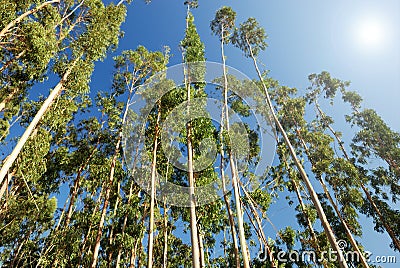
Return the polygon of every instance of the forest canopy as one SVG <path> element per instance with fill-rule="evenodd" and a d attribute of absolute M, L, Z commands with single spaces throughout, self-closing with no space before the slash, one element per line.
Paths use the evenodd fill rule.
<path fill-rule="evenodd" d="M 379 267 L 370 261 L 369 245 L 362 238 L 373 231 L 386 236 L 394 262 L 400 251 L 400 136 L 375 110 L 365 106 L 361 95 L 351 87 L 350 82 L 335 77 L 326 71 L 309 74 L 307 89 L 291 87 L 273 77 L 264 64 L 262 56 L 268 48 L 270 36 L 255 17 L 239 20 L 241 11 L 224 6 L 210 12 L 213 16 L 208 25 L 197 25 L 196 12 L 203 1 L 184 1 L 180 12 L 182 16 L 181 40 L 172 49 L 167 39 L 163 48 L 152 50 L 143 45 L 123 50 L 118 48 L 126 36 L 122 27 L 135 12 L 135 2 L 122 0 L 118 2 L 95 0 L 0 0 L 0 144 L 1 148 L 0 193 L 0 267 L 331 267 Z M 112 83 L 100 87 L 91 80 L 106 59 L 113 63 L 111 72 L 102 72 Z M 276 228 L 271 207 L 279 202 L 291 209 L 277 217 L 287 225 Z M 229 65 L 232 51 L 241 52 L 241 62 L 252 68 L 244 73 Z M 207 46 L 201 33 L 205 26 L 217 46 Z M 208 51 L 212 51 L 218 58 L 206 59 Z M 135 36 L 140 44 L 147 36 Z"/>

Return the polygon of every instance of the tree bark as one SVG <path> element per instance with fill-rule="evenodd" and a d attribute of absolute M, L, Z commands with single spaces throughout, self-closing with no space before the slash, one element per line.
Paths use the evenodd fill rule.
<path fill-rule="evenodd" d="M 158 101 L 158 106 L 157 117 L 156 121 L 154 137 L 153 154 L 151 169 L 151 182 L 150 205 L 150 217 L 149 224 L 148 247 L 148 268 L 153 268 L 153 256 L 154 224 L 154 218 L 155 196 L 155 188 L 157 169 L 156 171 L 157 165 L 157 156 L 159 124 L 161 116 L 161 108 L 160 101 Z"/>
<path fill-rule="evenodd" d="M 111 228 L 109 236 L 109 246 L 110 248 L 108 256 L 108 267 L 110 268 L 112 263 L 113 250 L 112 250 L 114 238 L 114 225 L 112 225 Z M 116 200 L 113 212 L 113 218 L 115 218 L 118 207 L 119 201 L 120 183 L 118 181 L 117 194 Z"/>
<path fill-rule="evenodd" d="M 191 244 L 192 246 L 192 266 L 195 268 L 200 268 L 200 256 L 198 239 L 197 220 L 196 214 L 195 191 L 195 184 L 193 170 L 193 150 L 191 141 L 192 137 L 191 130 L 191 125 L 189 121 L 186 128 L 187 130 L 187 136 L 188 166 L 189 188 L 190 215 Z M 185 83 L 187 88 L 188 108 L 190 104 L 190 86 L 187 82 L 185 76 Z"/>
<path fill-rule="evenodd" d="M 168 210 L 166 206 L 166 204 L 164 201 L 164 208 L 163 206 L 164 212 L 164 238 L 163 255 L 163 268 L 167 268 L 168 266 L 167 259 L 168 261 Z"/>
<path fill-rule="evenodd" d="M 44 102 L 32 121 L 26 129 L 24 133 L 11 153 L 6 159 L 6 160 L 1 168 L 0 173 L 0 184 L 3 182 L 4 178 L 13 164 L 25 144 L 35 128 L 45 113 L 47 111 L 54 101 L 64 89 L 63 83 L 64 85 L 77 61 L 75 60 L 71 67 L 66 71 L 61 80 L 52 91 Z M 0 199 L 3 197 L 1 193 Z"/>
<path fill-rule="evenodd" d="M 205 267 L 205 262 L 204 249 L 203 236 L 199 227 L 199 233 L 198 231 L 199 238 L 198 236 L 199 243 L 200 259 L 200 265 L 202 268 Z"/>
<path fill-rule="evenodd" d="M 240 242 L 243 261 L 244 268 L 250 268 L 250 262 L 248 254 L 247 244 L 244 232 L 243 218 L 243 214 L 241 206 L 240 198 L 240 194 L 238 180 L 238 176 L 233 156 L 231 151 L 228 147 L 228 153 L 230 166 L 232 174 L 232 183 L 234 191 L 234 195 L 236 207 L 239 235 L 239 240 Z M 226 130 L 229 134 L 230 129 L 229 122 L 228 103 L 227 98 L 228 100 L 227 92 L 228 94 L 228 83 L 227 79 L 225 58 L 224 51 L 224 41 L 223 28 L 221 32 L 222 33 L 221 42 L 221 50 L 223 65 L 224 87 L 224 104 L 225 116 Z"/>
<path fill-rule="evenodd" d="M 223 196 L 228 215 L 232 239 L 234 250 L 234 256 L 236 264 L 236 268 L 240 268 L 240 262 L 239 249 L 238 245 L 236 228 L 233 215 L 232 210 L 230 206 L 230 201 L 227 195 L 228 193 L 226 188 L 225 173 L 225 168 L 224 164 L 225 158 L 223 138 L 224 125 L 225 109 L 226 109 L 225 104 L 221 112 L 220 129 L 219 133 L 220 145 L 220 155 L 221 159 L 220 166 L 220 171 L 222 183 L 223 192 Z M 223 60 L 225 59 L 223 42 L 221 40 L 221 52 Z M 225 92 L 225 86 L 224 89 Z M 225 69 L 225 64 L 224 67 Z"/>

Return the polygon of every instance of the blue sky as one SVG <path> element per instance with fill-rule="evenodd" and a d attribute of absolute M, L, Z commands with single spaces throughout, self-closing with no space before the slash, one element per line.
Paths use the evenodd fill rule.
<path fill-rule="evenodd" d="M 270 0 L 223 1 L 219 0 L 205 1 L 200 0 L 198 9 L 194 10 L 195 22 L 199 33 L 206 46 L 206 56 L 209 61 L 221 61 L 218 39 L 211 35 L 209 23 L 213 18 L 216 10 L 224 5 L 230 5 L 237 13 L 237 22 L 241 22 L 250 17 L 255 17 L 266 30 L 269 37 L 267 50 L 260 55 L 260 59 L 272 77 L 279 80 L 282 84 L 298 88 L 302 92 L 308 85 L 307 76 L 311 73 L 317 73 L 328 70 L 334 77 L 352 82 L 351 89 L 360 93 L 364 99 L 364 107 L 374 108 L 394 130 L 400 131 L 398 104 L 400 96 L 400 0 L 358 0 L 348 1 L 342 0 L 328 1 L 306 0 L 299 1 L 291 0 L 274 1 Z M 171 65 L 180 63 L 181 59 L 178 45 L 184 34 L 185 20 L 185 7 L 182 1 L 153 0 L 148 6 L 142 1 L 133 1 L 129 8 L 127 22 L 122 26 L 125 34 L 116 53 L 126 49 L 133 49 L 142 44 L 151 50 L 161 50 L 165 44 L 170 47 L 174 56 L 171 60 Z M 389 249 L 387 235 L 373 232 L 370 220 L 362 219 L 365 228 L 363 241 L 367 250 L 372 251 L 375 255 L 396 255 L 399 263 L 400 256 Z M 93 79 L 92 91 L 109 88 L 112 78 L 112 60 L 110 56 L 104 63 L 98 63 Z M 242 57 L 241 52 L 236 48 L 228 47 L 226 53 L 228 55 L 227 64 L 254 78 L 255 74 L 250 61 Z M 286 213 L 289 208 L 284 201 L 274 205 L 270 215 L 271 220 L 279 227 L 282 223 L 295 222 L 294 216 Z M 332 114 L 342 115 L 344 111 L 328 111 Z M 275 232 L 266 232 L 273 237 Z M 387 264 L 383 267 L 397 267 Z"/>

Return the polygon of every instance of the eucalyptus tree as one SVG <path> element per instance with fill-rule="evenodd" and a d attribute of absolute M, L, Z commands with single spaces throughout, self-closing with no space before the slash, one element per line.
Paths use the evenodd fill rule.
<path fill-rule="evenodd" d="M 224 45 L 229 42 L 229 35 L 230 35 L 235 23 L 236 13 L 229 7 L 226 6 L 221 8 L 216 12 L 215 17 L 210 24 L 211 31 L 220 38 L 221 48 L 221 53 L 223 65 L 223 71 L 224 77 L 223 88 L 224 104 L 221 116 L 220 129 L 220 134 L 219 138 L 221 142 L 220 148 L 221 162 L 220 171 L 224 194 L 224 199 L 229 219 L 230 227 L 234 250 L 236 265 L 236 267 L 240 267 L 240 262 L 239 249 L 237 240 L 235 223 L 230 206 L 230 201 L 227 194 L 226 189 L 224 166 L 224 162 L 225 160 L 222 141 L 223 139 L 224 126 L 225 122 L 224 118 L 227 114 L 228 96 L 227 98 L 228 90 L 228 82 L 226 72 L 226 63 L 224 49 Z M 243 223 L 240 221 L 239 227 L 240 238 L 241 242 L 244 241 Z M 237 192 L 238 184 L 234 181 L 232 181 L 233 185 L 235 188 L 235 197 L 237 196 L 238 190 Z M 242 254 L 247 256 L 246 248 L 244 247 L 242 242 Z M 242 218 L 243 213 L 239 213 L 241 210 L 239 204 L 238 217 Z M 249 265 L 248 257 L 245 257 L 245 265 Z M 236 204 L 238 204 L 238 199 L 236 199 Z"/>
<path fill-rule="evenodd" d="M 399 177 L 396 170 L 396 157 L 398 150 L 397 146 L 399 139 L 399 134 L 391 130 L 381 118 L 371 109 L 367 109 L 360 111 L 362 98 L 356 93 L 346 89 L 351 84 L 331 77 L 329 73 L 323 72 L 320 74 L 311 74 L 309 78 L 311 85 L 306 99 L 315 106 L 319 118 L 323 125 L 336 141 L 342 153 L 343 160 L 342 169 L 348 171 L 349 176 L 356 185 L 361 188 L 368 202 L 364 202 L 360 211 L 368 216 L 373 216 L 375 223 L 375 229 L 381 232 L 385 230 L 392 239 L 392 246 L 398 250 L 400 246 L 397 221 L 398 223 L 399 212 L 391 208 L 387 201 L 389 197 L 387 189 L 390 189 L 391 198 L 391 202 L 396 203 L 398 199 L 398 195 L 399 191 L 398 182 Z M 322 97 L 329 100 L 332 105 L 337 92 L 342 93 L 342 100 L 350 104 L 352 111 L 351 115 L 346 115 L 346 120 L 353 126 L 359 127 L 359 131 L 353 136 L 353 141 L 350 145 L 352 150 L 348 152 L 339 132 L 334 130 L 333 126 L 334 120 L 323 111 L 318 101 L 318 97 Z M 367 167 L 368 160 L 376 158 L 380 159 L 388 164 L 388 168 L 383 167 L 371 168 Z M 375 190 L 375 195 L 369 190 L 371 189 Z M 377 197 L 381 194 L 381 198 Z"/>
<path fill-rule="evenodd" d="M 120 35 L 120 25 L 124 21 L 126 10 L 124 5 L 113 5 L 105 6 L 100 0 L 89 0 L 77 6 L 80 7 L 71 11 L 78 14 L 82 11 L 84 15 L 78 16 L 77 21 L 70 22 L 73 26 L 59 33 L 66 34 L 71 38 L 64 39 L 59 45 L 61 52 L 57 55 L 57 59 L 54 64 L 54 73 L 60 76 L 60 80 L 40 107 L 13 150 L 3 163 L 0 173 L 0 183 L 3 183 L 3 181 L 25 144 L 43 117 L 57 98 L 65 91 L 71 91 L 72 94 L 84 93 L 88 91 L 88 82 L 94 67 L 94 62 L 105 57 L 108 50 L 118 44 L 118 39 Z M 68 31 L 75 29 L 76 33 Z M 84 32 L 80 28 L 84 26 Z M 73 25 L 74 22 L 79 26 Z"/>
<path fill-rule="evenodd" d="M 117 137 L 115 145 L 114 153 L 111 160 L 109 178 L 105 191 L 104 202 L 102 210 L 96 238 L 96 241 L 93 252 L 92 267 L 96 267 L 98 252 L 100 248 L 100 244 L 102 237 L 102 232 L 106 214 L 107 212 L 111 189 L 114 183 L 115 166 L 117 161 L 120 157 L 120 151 L 122 136 L 122 123 L 128 112 L 128 102 L 134 92 L 134 89 L 147 77 L 164 69 L 169 57 L 159 52 L 150 53 L 144 47 L 140 47 L 135 51 L 128 51 L 123 53 L 123 58 L 117 58 L 118 67 L 123 70 L 123 73 L 117 73 L 116 78 L 125 80 L 125 88 L 115 88 L 116 92 L 116 96 L 123 94 L 127 89 L 128 93 L 127 100 L 122 111 L 111 111 L 110 119 L 112 120 L 115 113 L 120 112 L 120 120 L 115 122 L 111 126 L 116 126 Z M 158 141 L 157 140 L 157 133 L 155 133 L 153 154 L 152 167 L 152 189 L 151 198 L 150 217 L 154 217 L 154 189 L 156 154 Z M 150 221 L 150 231 L 149 236 L 152 236 L 152 221 Z M 148 266 L 152 266 L 151 264 L 152 254 L 149 254 L 149 262 Z M 120 85 L 121 81 L 116 81 L 113 85 Z M 161 112 L 158 110 L 158 120 Z M 150 245 L 149 253 L 151 253 L 151 243 Z M 156 124 L 156 131 L 157 129 L 158 122 Z M 129 66 L 133 64 L 133 68 Z M 127 70 L 131 70 L 130 74 Z M 116 106 L 121 107 L 122 105 Z"/>
<path fill-rule="evenodd" d="M 50 61 L 60 49 L 58 45 L 60 41 L 55 30 L 62 24 L 62 14 L 57 11 L 62 9 L 60 1 L 50 1 L 39 3 L 36 1 L 1 1 L 2 11 L 0 14 L 1 18 L 0 29 L 0 41 L 1 45 L 0 56 L 1 63 L 0 72 L 1 89 L 0 90 L 0 112 L 3 112 L 2 125 L 4 131 L 8 131 L 8 123 L 19 110 L 21 101 L 25 96 L 27 88 L 31 87 L 34 82 L 42 81 L 45 76 Z M 3 140 L 7 133 L 3 132 L 1 136 Z"/>
<path fill-rule="evenodd" d="M 194 190 L 195 186 L 195 182 L 193 168 L 193 160 L 192 129 L 191 122 L 188 122 L 186 128 L 187 164 L 189 188 L 190 208 L 190 226 L 191 234 L 192 256 L 192 266 L 196 268 L 200 268 L 200 252 L 198 235 L 198 231 L 195 199 L 194 201 L 195 194 Z M 185 36 L 180 45 L 182 49 L 183 58 L 185 63 L 204 61 L 204 45 L 201 41 L 194 24 L 194 18 L 189 9 L 191 2 L 187 3 L 188 10 L 186 20 L 186 27 Z M 185 69 L 185 82 L 187 102 L 188 106 L 190 105 L 191 96 L 192 94 L 190 77 L 189 77 Z"/>
<path fill-rule="evenodd" d="M 18 143 L 17 148 L 3 163 L 2 172 L 8 176 L 2 187 L 1 197 L 7 191 L 7 197 L 4 204 L 5 210 L 2 210 L 2 230 L 16 237 L 20 234 L 24 234 L 25 239 L 18 239 L 18 252 L 14 251 L 11 256 L 13 264 L 19 259 L 23 262 L 22 254 L 30 257 L 29 262 L 39 264 L 40 258 L 39 254 L 43 236 L 49 229 L 53 221 L 49 217 L 44 224 L 38 216 L 48 217 L 54 213 L 55 198 L 49 198 L 50 194 L 56 191 L 62 180 L 49 171 L 55 171 L 54 165 L 50 170 L 48 164 L 52 163 L 53 155 L 48 153 L 51 149 L 58 146 L 66 132 L 65 125 L 70 121 L 80 105 L 84 106 L 87 101 L 84 95 L 88 90 L 88 84 L 94 61 L 105 56 L 106 51 L 117 44 L 119 33 L 119 27 L 124 18 L 125 10 L 123 6 L 117 7 L 113 5 L 106 7 L 98 1 L 88 1 L 86 5 L 81 4 L 73 7 L 71 2 L 59 8 L 49 5 L 33 14 L 39 18 L 26 18 L 10 29 L 5 36 L 12 39 L 18 37 L 11 45 L 18 49 L 27 49 L 25 56 L 19 58 L 20 62 L 10 63 L 4 71 L 10 79 L 18 79 L 18 74 L 27 71 L 28 79 L 23 81 L 27 83 L 41 79 L 47 69 L 47 65 L 55 52 L 60 52 L 53 66 L 55 73 L 65 78 L 71 72 L 75 78 L 67 81 L 62 80 L 56 88 L 66 90 L 60 95 L 61 91 L 54 90 L 51 96 L 58 96 L 58 103 L 49 107 L 43 108 L 51 102 L 47 101 L 40 110 L 39 106 L 41 101 L 24 104 L 25 112 L 20 124 L 27 129 L 23 139 Z M 18 218 L 9 218 L 8 214 L 15 210 L 25 211 L 24 206 L 29 207 L 28 203 L 34 206 L 38 213 L 28 213 Z M 86 47 L 94 37 L 100 33 L 104 34 L 108 37 L 100 38 L 92 48 Z M 16 10 L 17 14 L 23 9 L 29 8 L 29 4 L 18 1 Z M 2 240 L 2 248 L 15 247 L 17 239 L 10 244 L 7 240 Z M 76 63 L 74 68 L 67 65 L 75 56 Z M 26 228 L 21 224 L 19 231 L 15 229 L 21 222 L 26 222 Z M 57 27 L 67 27 L 69 31 L 65 30 L 53 29 Z M 41 118 L 37 115 L 38 110 L 42 112 L 46 111 Z M 29 35 L 26 39 L 22 38 L 20 32 Z M 56 150 L 56 155 L 63 157 L 60 150 Z M 37 69 L 35 74 L 26 68 Z M 83 32 L 80 28 L 83 24 L 87 26 Z M 92 23 L 82 22 L 83 17 Z M 26 199 L 26 204 L 21 203 L 20 199 Z M 33 42 L 22 43 L 28 39 Z M 7 102 L 3 106 L 8 109 Z M 71 16 L 75 11 L 77 16 Z M 26 141 L 26 147 L 21 148 Z M 40 13 L 42 11 L 50 17 Z M 56 12 L 63 12 L 65 16 Z M 47 213 L 40 214 L 40 210 Z M 1 51 L 9 56 L 8 52 Z M 80 53 L 82 58 L 77 58 Z M 10 2 L 11 6 L 16 3 Z M 14 71 L 17 75 L 13 77 Z M 14 159 L 16 163 L 12 166 Z M 6 254 L 2 255 L 7 258 Z"/>
<path fill-rule="evenodd" d="M 304 168 L 299 160 L 295 151 L 290 141 L 284 128 L 277 118 L 273 104 L 268 91 L 264 84 L 262 83 L 264 91 L 266 104 L 271 109 L 273 120 L 282 136 L 284 141 L 297 168 L 304 182 L 311 197 L 313 203 L 318 213 L 319 218 L 326 234 L 333 249 L 338 252 L 339 258 L 339 263 L 341 267 L 348 267 L 348 266 L 339 247 L 335 236 L 325 214 L 318 197 L 312 185 Z M 263 79 L 261 72 L 258 66 L 257 59 L 258 53 L 266 48 L 267 44 L 265 41 L 266 36 L 265 34 L 265 30 L 260 27 L 254 18 L 249 18 L 247 21 L 241 24 L 232 37 L 233 44 L 243 51 L 244 55 L 252 59 L 260 81 L 264 80 Z"/>
<path fill-rule="evenodd" d="M 336 235 L 342 239 L 347 238 L 357 254 L 359 259 L 364 267 L 369 267 L 353 235 L 361 235 L 361 227 L 358 222 L 358 215 L 356 211 L 362 204 L 362 196 L 358 188 L 358 184 L 354 184 L 353 180 L 342 178 L 346 168 L 340 165 L 344 160 L 335 156 L 334 148 L 332 148 L 333 139 L 325 133 L 325 126 L 318 120 L 314 120 L 309 123 L 305 120 L 306 99 L 301 96 L 299 97 L 295 96 L 296 90 L 286 88 L 283 90 L 276 90 L 273 95 L 275 103 L 280 107 L 279 112 L 280 119 L 292 143 L 299 155 L 311 164 L 310 170 L 315 178 L 320 182 L 325 195 L 329 202 L 325 206 L 331 205 L 336 215 L 330 216 L 330 222 Z M 325 181 L 329 181 L 335 197 L 328 188 Z M 322 253 L 317 243 L 317 252 Z M 332 210 L 328 206 L 325 210 Z M 336 203 L 336 199 L 339 202 L 340 206 Z M 290 175 L 293 171 L 288 171 Z M 293 183 L 299 184 L 295 180 Z M 313 240 L 316 238 L 314 233 Z"/>
<path fill-rule="evenodd" d="M 166 48 L 164 56 L 161 52 L 148 52 L 145 48 L 140 46 L 136 51 L 127 51 L 123 52 L 122 56 L 116 58 L 116 63 L 117 71 L 115 75 L 114 86 L 116 91 L 118 92 L 122 91 L 121 87 L 126 87 L 129 92 L 127 100 L 130 100 L 135 88 L 144 82 L 146 78 L 164 69 L 168 61 L 168 48 Z M 148 249 L 149 253 L 148 262 L 151 262 L 152 258 L 151 250 L 152 246 L 152 242 L 150 238 L 153 234 L 154 218 L 154 187 L 156 167 L 155 165 L 156 161 L 157 144 L 158 144 L 157 138 L 158 134 L 155 132 L 154 141 L 152 168 L 152 175 L 151 183 L 152 187 L 151 192 L 150 210 L 149 239 Z M 124 232 L 127 226 L 127 213 L 124 217 L 122 229 L 122 236 L 124 236 Z M 133 180 L 130 183 L 128 202 L 132 197 Z M 116 266 L 119 266 L 119 262 L 122 248 L 119 246 Z M 125 118 L 128 111 L 128 103 L 125 104 L 126 109 L 122 118 Z M 157 118 L 160 120 L 161 112 L 159 107 Z M 159 122 L 156 123 L 155 131 L 157 131 Z M 132 170 L 133 174 L 134 176 L 135 170 Z"/>

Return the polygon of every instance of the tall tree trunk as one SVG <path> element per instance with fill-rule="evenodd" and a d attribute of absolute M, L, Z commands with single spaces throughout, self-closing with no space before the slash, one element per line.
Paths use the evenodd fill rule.
<path fill-rule="evenodd" d="M 238 180 L 238 175 L 233 156 L 231 151 L 228 147 L 228 152 L 229 160 L 232 176 L 232 183 L 234 191 L 234 195 L 236 207 L 239 235 L 239 240 L 240 242 L 244 268 L 250 268 L 250 262 L 248 254 L 247 244 L 244 232 L 243 218 L 243 214 L 241 206 L 240 198 L 240 194 Z M 221 32 L 222 33 L 221 44 L 221 50 L 223 65 L 224 87 L 224 106 L 225 116 L 226 130 L 229 134 L 230 128 L 229 122 L 228 103 L 228 83 L 227 79 L 225 58 L 224 51 L 224 41 L 223 28 Z"/>
<path fill-rule="evenodd" d="M 135 256 L 134 263 L 136 260 L 136 255 L 138 259 L 138 266 L 136 267 L 141 267 L 141 263 L 142 259 L 141 260 L 142 254 L 142 249 L 143 245 L 142 243 L 143 237 L 145 232 L 144 221 L 145 216 L 143 214 L 143 219 L 142 224 L 143 228 L 142 231 L 140 238 L 140 242 L 139 244 L 138 242 L 139 247 L 137 251 L 136 250 L 136 245 L 135 248 Z M 139 242 L 139 238 L 138 241 Z M 132 263 L 131 264 L 132 266 Z"/>
<path fill-rule="evenodd" d="M 121 141 L 121 135 L 119 135 L 114 154 L 111 165 L 110 174 L 105 194 L 103 207 L 97 233 L 96 240 L 94 248 L 93 253 L 91 268 L 95 268 L 97 263 L 98 255 L 100 247 L 101 237 L 102 235 L 105 218 L 108 206 L 111 190 L 114 179 L 115 167 L 119 152 Z"/>
<path fill-rule="evenodd" d="M 127 226 L 128 213 L 126 211 L 124 218 L 121 232 L 122 240 L 124 239 L 125 235 L 126 226 Z M 116 262 L 116 268 L 119 268 L 120 264 L 121 257 L 122 251 L 122 244 L 119 244 L 118 247 L 118 252 Z M 133 180 L 130 185 L 130 188 L 129 193 L 127 206 L 129 207 L 130 205 L 130 201 L 132 197 L 133 193 Z"/>
<path fill-rule="evenodd" d="M 221 159 L 220 164 L 220 172 L 222 183 L 223 192 L 223 196 L 225 204 L 227 211 L 229 221 L 230 229 L 234 250 L 234 255 L 235 263 L 237 268 L 240 268 L 240 262 L 239 249 L 238 245 L 236 228 L 233 215 L 232 210 L 230 206 L 230 200 L 228 197 L 228 192 L 226 188 L 225 171 L 225 167 L 224 163 L 225 159 L 223 139 L 224 123 L 224 112 L 225 106 L 224 106 L 221 112 L 221 116 L 219 136 L 220 142 L 220 155 Z"/>
<path fill-rule="evenodd" d="M 154 218 L 155 196 L 155 188 L 157 169 L 156 171 L 157 166 L 156 161 L 157 163 L 157 156 L 159 124 L 161 116 L 161 108 L 160 101 L 158 101 L 158 106 L 157 117 L 156 121 L 154 137 L 153 154 L 151 169 L 151 182 L 150 205 L 150 217 L 149 224 L 148 247 L 148 268 L 153 268 L 153 255 L 154 225 Z"/>
<path fill-rule="evenodd" d="M 97 199 L 90 219 L 91 219 L 87 233 L 84 238 L 79 255 L 80 257 L 77 267 L 80 267 L 84 257 L 86 248 L 87 241 L 89 240 L 91 233 L 93 225 L 94 224 L 92 220 L 94 217 L 96 213 L 97 209 L 97 207 L 100 207 L 101 205 L 102 192 L 101 191 Z M 90 247 L 89 245 L 87 252 L 90 253 Z M 105 183 L 104 181 L 101 187 L 102 188 L 103 188 Z M 91 195 L 91 198 L 93 198 L 94 194 L 93 192 Z M 57 265 L 52 265 L 52 267 L 57 267 Z"/>
<path fill-rule="evenodd" d="M 1 198 L 6 190 L 7 190 L 11 176 L 9 172 L 7 174 L 7 178 L 3 183 L 0 190 L 0 201 L 1 199 Z"/>
<path fill-rule="evenodd" d="M 32 9 L 20 15 L 20 16 L 9 23 L 0 31 L 0 39 L 2 39 L 9 30 L 14 26 L 20 22 L 25 18 L 30 15 L 35 13 L 47 6 L 54 3 L 58 3 L 61 1 L 59 0 L 52 0 L 43 3 L 35 8 Z"/>
<path fill-rule="evenodd" d="M 132 247 L 130 257 L 130 261 L 129 268 L 134 268 L 135 266 L 136 254 L 136 250 L 138 243 L 139 242 L 136 242 L 134 247 Z"/>
<path fill-rule="evenodd" d="M 200 260 L 200 265 L 202 268 L 205 267 L 205 262 L 204 249 L 203 236 L 201 232 L 201 229 L 199 228 L 198 236 L 199 244 Z"/>
<path fill-rule="evenodd" d="M 233 215 L 232 210 L 230 206 L 230 200 L 229 200 L 227 191 L 226 186 L 224 167 L 224 154 L 222 146 L 222 140 L 223 122 L 221 122 L 220 139 L 221 140 L 220 151 L 221 159 L 220 170 L 222 181 L 223 192 L 223 196 L 228 215 L 230 230 L 231 235 L 234 249 L 234 255 L 235 263 L 237 268 L 240 268 L 240 260 L 238 244 L 237 237 L 236 228 Z"/>
<path fill-rule="evenodd" d="M 71 219 L 74 208 L 76 198 L 80 187 L 81 175 L 86 166 L 88 165 L 94 154 L 95 153 L 100 142 L 99 138 L 96 145 L 92 150 L 90 154 L 86 160 L 79 168 L 75 179 L 73 189 L 70 196 L 70 202 L 68 206 L 67 214 L 66 219 L 64 225 L 67 228 L 69 224 Z"/>
<path fill-rule="evenodd" d="M 272 102 L 265 84 L 263 83 L 263 79 L 260 71 L 258 67 L 257 61 L 253 53 L 250 43 L 246 40 L 252 60 L 264 90 L 266 104 L 267 104 L 272 114 L 275 123 L 282 135 L 285 143 L 289 150 L 291 156 L 304 182 L 311 197 L 311 199 L 317 211 L 320 220 L 329 241 L 334 251 L 337 251 L 338 257 L 338 261 L 341 268 L 348 268 L 348 265 L 338 244 L 335 236 L 329 223 L 327 219 L 324 211 L 317 195 L 301 163 L 297 157 L 296 153 L 283 127 L 278 119 L 273 106 Z"/>
<path fill-rule="evenodd" d="M 61 80 L 52 91 L 44 102 L 39 110 L 36 114 L 32 121 L 26 129 L 24 133 L 19 140 L 17 144 L 11 153 L 6 159 L 1 168 L 0 173 L 0 184 L 3 182 L 4 178 L 18 156 L 24 145 L 27 141 L 30 136 L 45 113 L 49 108 L 57 97 L 64 89 L 63 83 L 64 85 L 77 61 L 76 59 L 71 65 L 71 66 L 66 72 L 63 76 Z M 0 195 L 0 199 L 3 197 Z"/>
<path fill-rule="evenodd" d="M 295 179 L 290 180 L 292 181 L 301 209 L 304 216 L 306 220 L 308 229 L 309 229 L 311 236 L 312 241 L 313 243 L 313 247 L 316 249 L 318 256 L 321 256 L 321 250 L 319 246 L 317 237 L 314 230 L 311 222 L 307 213 L 306 214 L 306 209 L 302 198 L 299 186 L 295 180 Z M 325 259 L 325 258 L 321 261 L 323 262 L 323 266 L 326 268 L 328 267 L 328 265 Z"/>
<path fill-rule="evenodd" d="M 322 177 L 319 176 L 318 180 L 319 180 L 324 190 L 324 191 L 333 207 L 341 222 L 345 230 L 347 238 L 348 238 L 353 248 L 357 253 L 361 263 L 364 268 L 369 268 L 369 266 L 364 256 L 360 250 L 345 220 L 342 216 L 338 207 L 335 203 L 330 193 L 329 192 L 327 187 Z"/>
<path fill-rule="evenodd" d="M 196 214 L 195 191 L 195 184 L 193 170 L 193 150 L 191 141 L 192 137 L 192 131 L 191 124 L 189 121 L 186 128 L 187 130 L 187 136 L 188 166 L 189 188 L 190 215 L 191 244 L 192 246 L 192 266 L 195 268 L 200 268 L 200 256 L 198 239 L 197 220 Z M 185 79 L 187 90 L 188 108 L 190 104 L 190 85 L 186 81 L 186 77 Z"/>
<path fill-rule="evenodd" d="M 113 250 L 110 250 L 113 248 L 114 234 L 114 225 L 112 225 L 111 228 L 109 236 L 109 246 L 110 248 L 108 256 L 108 267 L 110 268 L 112 263 Z M 117 194 L 116 200 L 113 212 L 113 218 L 117 217 L 116 216 L 117 211 L 119 202 L 120 184 L 118 181 Z"/>
<path fill-rule="evenodd" d="M 15 61 L 22 57 L 26 52 L 26 50 L 24 50 L 21 52 L 13 58 L 9 60 L 5 63 L 4 64 L 0 69 L 0 73 L 1 73 L 5 70 Z M 7 98 L 0 103 L 0 110 L 1 112 L 4 108 L 6 103 L 12 98 L 15 93 L 15 89 L 14 92 L 10 94 Z M 18 90 L 17 88 L 16 90 Z"/>
<path fill-rule="evenodd" d="M 262 241 L 269 257 L 269 259 L 271 263 L 271 267 L 275 268 L 277 267 L 275 259 L 273 255 L 273 251 L 269 248 L 268 241 L 265 235 L 260 217 L 258 213 L 257 209 L 255 205 L 256 203 L 250 195 L 246 190 L 242 183 L 240 181 L 240 184 L 244 193 L 247 198 L 250 205 L 250 210 L 252 214 L 252 216 L 248 214 L 247 214 L 249 218 L 252 223 L 255 230 L 256 230 L 258 237 L 259 235 L 260 242 Z M 256 219 L 257 227 L 254 223 L 252 218 Z M 245 208 L 245 205 L 242 206 Z"/>
<path fill-rule="evenodd" d="M 166 206 L 166 202 L 164 200 L 164 207 L 163 205 L 164 215 L 164 237 L 163 256 L 163 268 L 167 268 L 168 266 L 167 259 L 168 261 L 168 210 Z"/>

